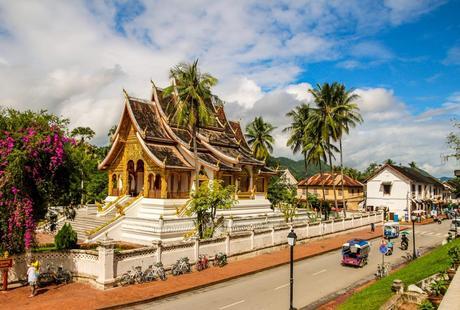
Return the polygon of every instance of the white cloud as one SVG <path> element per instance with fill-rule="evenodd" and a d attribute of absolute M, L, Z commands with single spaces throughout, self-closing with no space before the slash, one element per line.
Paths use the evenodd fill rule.
<path fill-rule="evenodd" d="M 313 88 L 312 87 L 311 84 L 307 83 L 301 83 L 297 84 L 292 84 L 287 86 L 285 91 L 289 94 L 294 95 L 294 96 L 297 100 L 302 101 L 309 102 L 313 100 L 313 97 L 311 93 L 309 93 L 309 90 Z"/>

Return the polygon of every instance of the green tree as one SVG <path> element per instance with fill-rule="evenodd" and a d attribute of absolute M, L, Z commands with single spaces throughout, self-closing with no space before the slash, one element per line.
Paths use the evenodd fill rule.
<path fill-rule="evenodd" d="M 396 165 L 395 164 L 397 163 L 395 161 L 390 158 L 386 160 L 385 159 L 384 164 Z"/>
<path fill-rule="evenodd" d="M 344 175 L 343 158 L 343 150 L 342 139 L 344 135 L 349 133 L 350 128 L 354 128 L 357 124 L 362 123 L 363 119 L 359 112 L 359 107 L 354 101 L 358 100 L 358 95 L 353 93 L 352 90 L 347 90 L 343 84 L 337 84 L 335 88 L 335 97 L 337 101 L 335 105 L 338 107 L 340 107 L 341 113 L 339 113 L 337 118 L 338 126 L 338 132 L 337 138 L 339 142 L 340 164 L 341 178 L 342 202 L 344 217 L 346 217 L 346 205 L 345 201 L 343 175 Z"/>
<path fill-rule="evenodd" d="M 316 106 L 312 111 L 309 123 L 310 131 L 316 133 L 317 138 L 322 140 L 328 145 L 327 150 L 327 157 L 329 158 L 330 172 L 335 180 L 335 175 L 332 160 L 333 156 L 332 151 L 332 141 L 337 141 L 339 137 L 341 129 L 340 119 L 348 107 L 338 100 L 338 90 L 339 84 L 335 82 L 331 84 L 327 83 L 317 84 L 315 89 L 309 89 L 309 91 L 313 96 Z M 333 183 L 334 204 L 336 208 L 338 207 L 337 202 L 335 181 Z"/>
<path fill-rule="evenodd" d="M 409 166 L 412 168 L 417 168 L 417 166 L 416 162 L 412 161 L 409 163 Z"/>
<path fill-rule="evenodd" d="M 251 123 L 246 126 L 246 131 L 245 135 L 247 139 L 248 143 L 251 147 L 254 155 L 257 159 L 266 161 L 266 160 L 273 151 L 273 146 L 274 140 L 271 134 L 275 128 L 269 123 L 264 121 L 262 117 L 256 117 Z"/>
<path fill-rule="evenodd" d="M 207 73 L 202 73 L 198 67 L 198 58 L 193 63 L 189 64 L 185 63 L 181 63 L 170 70 L 170 77 L 174 83 L 164 89 L 164 97 L 172 96 L 176 101 L 176 110 L 174 116 L 175 120 L 179 126 L 188 127 L 192 135 L 194 156 L 195 160 L 195 190 L 198 190 L 199 184 L 199 169 L 197 149 L 197 134 L 200 127 L 206 126 L 212 123 L 211 113 L 206 103 L 206 101 L 211 99 L 211 87 L 217 84 L 217 79 Z"/>
<path fill-rule="evenodd" d="M 375 162 L 371 162 L 368 167 L 367 167 L 362 175 L 362 179 L 360 180 L 365 180 L 369 178 L 379 167 L 379 166 L 380 165 Z"/>
<path fill-rule="evenodd" d="M 217 217 L 217 210 L 229 209 L 236 204 L 237 200 L 234 197 L 235 190 L 234 186 L 230 186 L 224 187 L 220 180 L 215 180 L 210 183 L 210 181 L 206 181 L 202 183 L 198 190 L 193 193 L 191 199 L 187 201 L 184 207 L 178 210 L 178 215 L 196 216 L 195 225 L 196 223 L 196 229 L 200 238 L 212 238 L 216 229 L 222 224 L 224 219 L 222 216 Z"/>
<path fill-rule="evenodd" d="M 300 201 L 297 197 L 297 191 L 296 186 L 290 184 L 283 178 L 276 178 L 271 181 L 268 188 L 267 198 L 271 201 L 273 209 L 278 209 L 282 213 L 286 223 L 292 222 L 292 221 L 296 214 L 296 210 L 300 205 Z"/>
<path fill-rule="evenodd" d="M 86 141 L 88 141 L 92 139 L 95 135 L 95 132 L 89 127 L 75 127 L 71 132 L 70 136 L 74 138 L 80 138 L 80 143 L 82 144 Z"/>
<path fill-rule="evenodd" d="M 310 109 L 309 105 L 305 104 L 301 104 L 286 114 L 291 120 L 291 125 L 282 130 L 290 134 L 286 143 L 288 147 L 290 147 L 294 154 L 301 152 L 304 158 L 305 174 L 305 179 L 308 179 L 308 165 L 307 156 L 308 148 L 307 150 L 308 141 L 311 137 L 311 133 L 309 132 L 308 121 L 309 121 Z M 308 186 L 307 184 L 306 189 L 308 195 Z M 307 207 L 309 203 L 307 198 Z"/>

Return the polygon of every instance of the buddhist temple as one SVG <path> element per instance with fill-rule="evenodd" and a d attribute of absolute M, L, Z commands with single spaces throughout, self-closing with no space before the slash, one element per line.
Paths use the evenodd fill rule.
<path fill-rule="evenodd" d="M 220 180 L 224 185 L 234 185 L 237 204 L 230 210 L 218 211 L 224 216 L 243 223 L 253 225 L 275 215 L 267 198 L 267 190 L 270 177 L 276 173 L 254 157 L 246 141 L 239 122 L 228 120 L 224 110 L 224 103 L 216 97 L 212 97 L 206 104 L 211 117 L 210 125 L 198 128 L 197 137 L 197 157 L 194 156 L 192 136 L 188 128 L 179 126 L 175 121 L 176 103 L 173 96 L 165 97 L 162 89 L 158 88 L 152 82 L 152 95 L 148 100 L 131 97 L 125 90 L 125 97 L 123 111 L 112 140 L 112 145 L 106 157 L 99 165 L 100 170 L 107 171 L 108 179 L 108 197 L 97 213 L 97 217 L 107 216 L 113 214 L 110 224 L 88 231 L 88 240 L 98 239 L 103 232 L 116 239 L 140 243 L 147 243 L 159 239 L 180 239 L 187 230 L 193 229 L 193 218 L 182 218 L 177 215 L 177 209 L 186 203 L 194 189 L 196 159 L 198 160 L 199 182 Z"/>

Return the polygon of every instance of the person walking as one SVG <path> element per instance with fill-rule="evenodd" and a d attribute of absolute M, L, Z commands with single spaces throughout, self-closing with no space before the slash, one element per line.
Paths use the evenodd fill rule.
<path fill-rule="evenodd" d="M 28 266 L 27 274 L 28 278 L 28 282 L 31 288 L 31 295 L 28 297 L 34 297 L 36 294 L 36 288 L 37 284 L 38 272 L 37 268 L 35 266 L 38 264 L 34 263 L 30 263 Z"/>
<path fill-rule="evenodd" d="M 373 223 L 369 224 L 371 225 L 371 232 L 375 232 L 375 224 Z"/>

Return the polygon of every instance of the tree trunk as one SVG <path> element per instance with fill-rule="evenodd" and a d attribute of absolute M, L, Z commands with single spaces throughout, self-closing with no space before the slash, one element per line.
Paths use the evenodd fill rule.
<path fill-rule="evenodd" d="M 306 153 L 304 153 L 304 157 L 305 173 L 305 180 L 308 180 L 308 166 L 307 157 Z M 308 188 L 308 184 L 307 181 L 305 185 L 306 187 L 306 194 L 307 210 L 309 206 L 308 196 L 309 198 Z"/>
<path fill-rule="evenodd" d="M 323 205 L 323 201 L 325 201 L 325 192 L 324 183 L 323 181 L 322 188 L 322 199 L 320 199 L 320 217 L 322 220 Z M 323 180 L 323 172 L 322 167 L 321 160 L 319 160 L 319 164 L 321 180 Z"/>
<path fill-rule="evenodd" d="M 330 149 L 328 152 L 330 168 L 330 171 L 332 179 L 333 188 L 334 200 L 334 204 L 336 211 L 338 210 L 338 206 L 336 194 L 335 177 L 335 175 L 332 160 L 332 155 Z M 328 143 L 330 146 L 330 139 L 328 139 Z"/>
<path fill-rule="evenodd" d="M 346 217 L 346 205 L 345 200 L 344 183 L 343 164 L 343 156 L 342 149 L 343 151 L 342 144 L 342 139 L 340 137 L 339 141 L 340 155 L 341 176 L 341 185 L 342 193 L 342 197 L 343 215 L 345 219 Z"/>
<path fill-rule="evenodd" d="M 199 167 L 198 163 L 197 146 L 196 140 L 197 136 L 197 129 L 195 126 L 192 130 L 193 148 L 195 163 L 195 193 L 198 191 L 199 187 Z M 204 227 L 203 222 L 203 216 L 200 211 L 197 214 L 197 222 L 199 237 L 200 239 L 203 238 Z"/>

